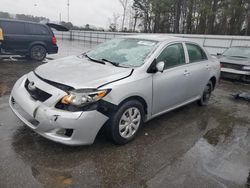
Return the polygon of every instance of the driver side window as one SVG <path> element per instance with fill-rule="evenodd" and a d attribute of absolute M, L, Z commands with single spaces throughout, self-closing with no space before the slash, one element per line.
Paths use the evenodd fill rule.
<path fill-rule="evenodd" d="M 177 66 L 184 64 L 185 64 L 185 55 L 182 43 L 176 43 L 178 44 L 173 44 L 165 48 L 162 52 L 158 57 L 156 60 L 157 64 L 158 63 L 162 61 L 165 63 L 164 69 L 166 69 Z"/>

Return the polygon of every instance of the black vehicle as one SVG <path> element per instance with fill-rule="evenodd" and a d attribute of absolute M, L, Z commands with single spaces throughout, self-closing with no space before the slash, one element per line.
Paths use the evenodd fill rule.
<path fill-rule="evenodd" d="M 4 36 L 4 40 L 2 44 L 1 54 L 9 54 L 22 55 L 27 56 L 35 60 L 42 61 L 46 56 L 46 54 L 54 54 L 58 52 L 58 47 L 56 43 L 56 38 L 53 32 L 49 26 L 45 24 L 41 24 L 32 22 L 20 21 L 12 20 L 0 19 L 0 26 L 3 30 Z"/>

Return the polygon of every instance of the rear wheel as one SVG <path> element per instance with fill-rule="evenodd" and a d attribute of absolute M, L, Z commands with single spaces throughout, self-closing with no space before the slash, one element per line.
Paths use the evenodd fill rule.
<path fill-rule="evenodd" d="M 203 92 L 203 94 L 201 98 L 198 102 L 198 103 L 200 106 L 204 106 L 208 105 L 209 100 L 211 96 L 213 89 L 213 85 L 211 81 L 209 81 L 205 88 Z"/>
<path fill-rule="evenodd" d="M 109 136 L 113 141 L 115 143 L 121 145 L 123 145 L 133 140 L 136 136 L 143 122 L 144 113 L 143 106 L 140 102 L 135 100 L 131 100 L 123 104 L 113 116 L 110 120 L 110 121 L 107 127 L 108 132 Z"/>
<path fill-rule="evenodd" d="M 41 61 L 45 59 L 47 52 L 47 50 L 41 45 L 35 45 L 31 47 L 30 51 L 30 55 L 31 59 L 38 61 Z"/>

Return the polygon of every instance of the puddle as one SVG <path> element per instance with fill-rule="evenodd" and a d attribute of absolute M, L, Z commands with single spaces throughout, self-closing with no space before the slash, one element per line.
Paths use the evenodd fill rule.
<path fill-rule="evenodd" d="M 70 173 L 65 172 L 61 172 L 48 170 L 41 168 L 37 167 L 39 168 L 32 167 L 31 169 L 32 171 L 32 175 L 42 184 L 46 187 L 55 187 L 60 188 L 69 187 L 73 185 L 73 179 Z M 46 178 L 48 177 L 52 177 L 54 178 L 49 181 Z"/>
<path fill-rule="evenodd" d="M 214 129 L 209 130 L 203 137 L 207 140 L 209 144 L 216 146 L 220 140 L 221 141 L 225 140 L 225 137 L 231 136 L 229 135 L 232 133 L 233 127 L 232 125 L 223 125 L 225 126 L 220 126 Z"/>
<path fill-rule="evenodd" d="M 214 146 L 216 146 L 219 142 L 223 142 L 226 138 L 231 136 L 234 127 L 238 125 L 246 125 L 250 124 L 248 118 L 243 116 L 243 117 L 235 115 L 235 111 L 239 111 L 240 110 L 224 107 L 220 108 L 212 106 L 211 106 L 209 110 L 206 114 L 206 116 L 210 117 L 210 124 L 207 129 L 203 137 L 203 138 L 207 140 L 208 143 Z M 212 120 L 214 121 L 212 123 L 211 119 Z"/>
<path fill-rule="evenodd" d="M 207 142 L 207 140 L 202 138 L 186 153 L 183 156 L 164 168 L 150 180 L 147 183 L 148 187 L 196 187 L 203 187 L 197 185 L 206 185 L 206 187 L 233 187 L 231 188 L 245 187 L 250 188 L 250 175 L 249 173 L 250 163 L 249 159 L 250 139 L 248 128 L 239 126 L 235 126 L 231 132 L 231 136 L 225 138 L 223 142 L 218 141 L 216 147 Z M 189 185 L 187 186 L 181 186 L 183 185 Z"/>

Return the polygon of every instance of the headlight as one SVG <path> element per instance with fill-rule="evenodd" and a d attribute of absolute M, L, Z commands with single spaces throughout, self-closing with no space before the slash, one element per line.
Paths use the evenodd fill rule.
<path fill-rule="evenodd" d="M 92 89 L 77 89 L 79 90 L 74 90 L 69 92 L 69 94 L 65 96 L 61 99 L 61 103 L 66 104 L 70 104 L 78 107 L 82 107 L 94 102 L 95 102 L 101 99 L 107 95 L 111 90 L 111 89 L 100 90 Z"/>

